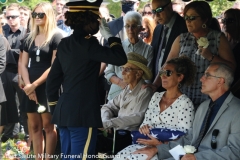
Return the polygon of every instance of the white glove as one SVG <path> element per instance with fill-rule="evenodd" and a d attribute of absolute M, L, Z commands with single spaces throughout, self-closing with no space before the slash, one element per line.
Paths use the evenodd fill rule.
<path fill-rule="evenodd" d="M 101 18 L 100 22 L 100 26 L 99 27 L 101 35 L 102 35 L 107 41 L 109 37 L 113 37 L 108 26 L 106 22 L 106 19 L 105 18 Z"/>

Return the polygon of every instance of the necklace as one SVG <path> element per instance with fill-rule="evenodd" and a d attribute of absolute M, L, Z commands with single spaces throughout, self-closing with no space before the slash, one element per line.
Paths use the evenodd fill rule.
<path fill-rule="evenodd" d="M 178 98 L 178 94 L 176 93 L 175 97 L 171 98 L 166 98 L 164 95 L 163 98 L 164 110 L 168 107 Z"/>
<path fill-rule="evenodd" d="M 36 62 L 40 62 L 40 47 L 38 45 L 38 48 L 36 52 Z"/>
<path fill-rule="evenodd" d="M 44 40 L 41 44 L 41 39 L 43 39 L 43 36 L 41 35 L 36 35 L 39 37 L 36 37 L 36 44 L 39 44 L 37 45 L 36 58 L 36 62 L 40 62 L 40 50 L 44 43 Z"/>

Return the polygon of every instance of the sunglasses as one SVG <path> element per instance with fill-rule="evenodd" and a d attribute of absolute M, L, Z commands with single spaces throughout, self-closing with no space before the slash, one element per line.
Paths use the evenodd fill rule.
<path fill-rule="evenodd" d="M 165 5 L 161 7 L 155 9 L 155 11 L 153 8 L 152 13 L 155 14 L 160 13 L 165 10 L 163 9 L 168 6 L 171 2 L 170 2 Z"/>
<path fill-rule="evenodd" d="M 143 16 L 146 15 L 152 15 L 152 12 L 142 12 Z"/>
<path fill-rule="evenodd" d="M 13 15 L 11 16 L 6 16 L 6 17 L 8 21 L 11 17 L 11 19 L 15 19 L 20 16 L 16 15 Z"/>
<path fill-rule="evenodd" d="M 128 67 L 124 68 L 126 67 L 120 67 L 120 70 L 126 72 L 130 72 L 134 70 L 140 70 L 142 69 L 137 69 Z"/>
<path fill-rule="evenodd" d="M 42 12 L 36 13 L 38 12 L 32 12 L 32 18 L 36 18 L 37 17 L 41 19 L 43 19 L 45 15 L 45 13 L 40 13 Z"/>
<path fill-rule="evenodd" d="M 223 78 L 221 77 L 215 76 L 208 73 L 204 73 L 203 76 L 207 79 L 210 77 L 219 78 Z"/>
<path fill-rule="evenodd" d="M 231 18 L 225 18 L 220 21 L 224 24 L 231 24 L 235 22 L 235 19 Z"/>
<path fill-rule="evenodd" d="M 185 21 L 192 21 L 196 20 L 197 17 L 201 17 L 199 16 L 184 16 Z"/>
<path fill-rule="evenodd" d="M 168 77 L 170 77 L 172 75 L 173 71 L 169 70 L 161 70 L 159 73 L 160 77 L 164 75 Z"/>

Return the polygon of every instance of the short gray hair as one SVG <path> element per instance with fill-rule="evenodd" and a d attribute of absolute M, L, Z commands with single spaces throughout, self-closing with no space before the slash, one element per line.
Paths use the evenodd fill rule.
<path fill-rule="evenodd" d="M 142 18 L 141 14 L 135 11 L 130 11 L 126 13 L 123 19 L 124 21 L 124 25 L 126 25 L 126 21 L 133 21 L 137 22 L 138 25 L 142 25 Z"/>
<path fill-rule="evenodd" d="M 218 66 L 218 67 L 215 71 L 216 75 L 219 76 L 223 77 L 225 79 L 225 83 L 227 87 L 230 87 L 234 79 L 234 74 L 233 69 L 229 67 L 229 66 L 224 63 L 220 62 L 216 62 L 212 63 L 208 66 Z"/>

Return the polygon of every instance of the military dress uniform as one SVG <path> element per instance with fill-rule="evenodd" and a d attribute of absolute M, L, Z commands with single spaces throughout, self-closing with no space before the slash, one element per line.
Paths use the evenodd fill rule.
<path fill-rule="evenodd" d="M 115 65 L 124 65 L 127 61 L 126 55 L 122 47 L 120 38 L 110 37 L 108 40 L 110 48 L 101 46 L 96 38 L 87 34 L 84 31 L 76 30 L 69 37 L 63 38 L 58 47 L 56 58 L 52 66 L 47 79 L 47 83 L 46 87 L 48 100 L 50 106 L 56 105 L 53 116 L 52 122 L 58 125 L 60 132 L 61 141 L 63 154 L 94 154 L 94 150 L 97 136 L 97 128 L 102 128 L 102 124 L 100 110 L 100 101 L 98 87 L 98 79 L 101 61 L 102 62 Z M 63 92 L 59 98 L 58 90 L 62 84 Z M 82 143 L 76 143 L 76 141 L 81 141 Z M 70 144 L 71 146 L 71 153 L 69 150 Z M 71 144 L 77 144 L 73 147 Z"/>

